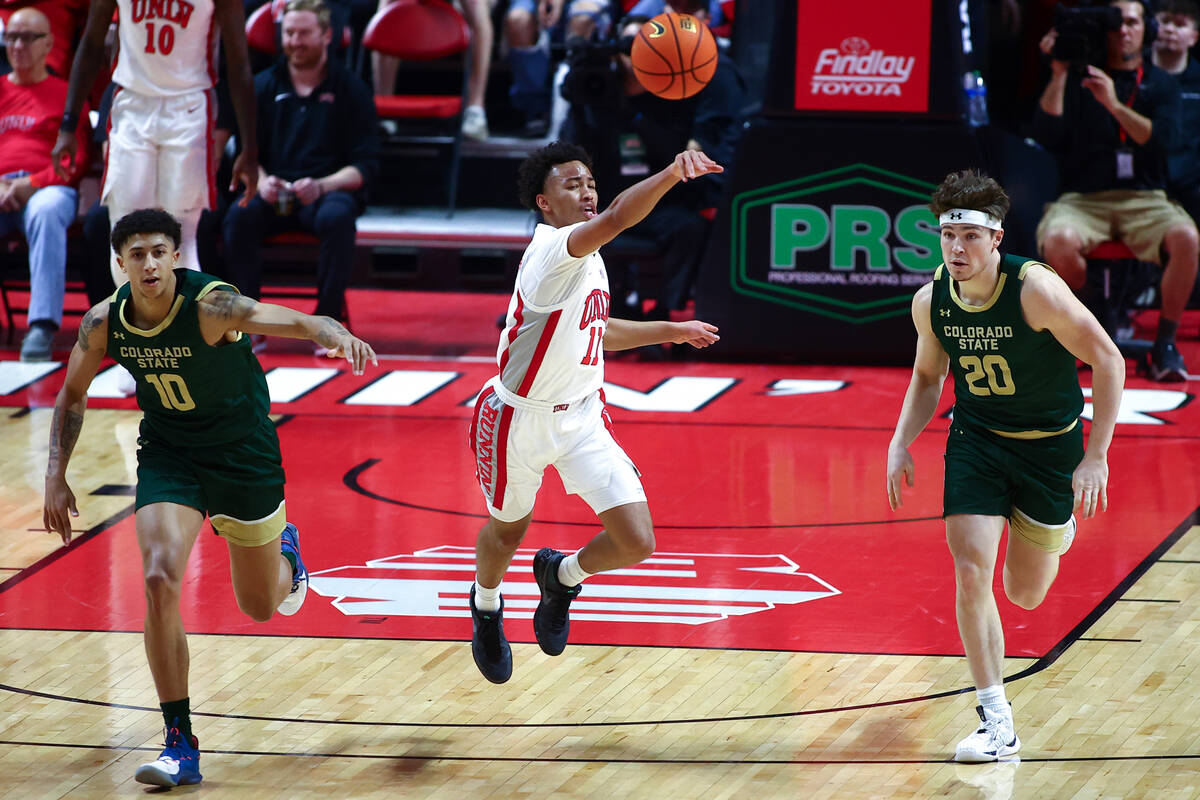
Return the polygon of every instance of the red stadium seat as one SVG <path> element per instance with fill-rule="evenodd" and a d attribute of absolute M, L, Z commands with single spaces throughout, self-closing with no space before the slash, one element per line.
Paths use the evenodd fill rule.
<path fill-rule="evenodd" d="M 401 59 L 401 63 L 453 59 L 462 76 L 458 94 L 414 94 L 380 95 L 375 98 L 378 116 L 385 120 L 436 120 L 447 133 L 437 136 L 402 134 L 388 140 L 388 146 L 407 142 L 427 147 L 431 143 L 450 147 L 450 163 L 448 185 L 448 211 L 453 214 L 456 202 L 462 136 L 461 119 L 465 103 L 468 69 L 467 57 L 470 46 L 470 31 L 462 15 L 449 3 L 442 0 L 395 0 L 373 15 L 362 40 L 365 49 Z"/>

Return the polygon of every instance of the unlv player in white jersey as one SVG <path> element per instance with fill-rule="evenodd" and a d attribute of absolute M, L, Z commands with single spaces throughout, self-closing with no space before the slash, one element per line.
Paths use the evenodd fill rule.
<path fill-rule="evenodd" d="M 636 468 L 612 436 L 602 394 L 603 352 L 671 342 L 703 348 L 717 341 L 716 327 L 703 322 L 637 322 L 609 318 L 609 284 L 599 248 L 645 218 L 672 185 L 724 169 L 697 149 L 681 152 L 669 167 L 620 193 L 603 213 L 597 213 L 599 203 L 587 153 L 578 146 L 555 142 L 534 152 L 520 167 L 518 183 L 522 202 L 543 216 L 521 261 L 498 351 L 499 373 L 485 385 L 475 407 L 469 437 L 489 514 L 476 542 L 476 580 L 470 591 L 474 660 L 487 680 L 503 684 L 512 674 L 512 654 L 503 632 L 500 584 L 529 525 L 544 469 L 553 464 L 568 492 L 582 496 L 605 526 L 583 549 L 569 556 L 546 547 L 534 557 L 533 570 L 542 595 L 533 622 L 538 643 L 548 655 L 560 655 L 568 641 L 568 608 L 587 576 L 637 563 L 652 554 L 655 542 L 649 510 Z"/>
<path fill-rule="evenodd" d="M 241 150 L 233 168 L 233 190 L 239 182 L 247 186 L 246 197 L 253 197 L 258 179 L 255 103 L 246 45 L 243 0 L 93 0 L 72 68 L 62 128 L 52 155 L 57 165 L 63 153 L 74 159 L 74 126 L 84 100 L 96 78 L 104 56 L 104 40 L 115 10 L 119 10 L 119 52 L 113 78 L 118 87 L 110 109 L 108 146 L 101 200 L 114 223 L 135 209 L 155 207 L 166 210 L 182 224 L 179 266 L 199 270 L 196 248 L 196 226 L 202 211 L 215 205 L 215 171 L 217 155 L 214 151 L 216 43 L 218 28 L 224 45 L 230 92 L 238 124 Z M 112 274 L 118 287 L 128 278 L 116 265 L 113 253 Z"/>

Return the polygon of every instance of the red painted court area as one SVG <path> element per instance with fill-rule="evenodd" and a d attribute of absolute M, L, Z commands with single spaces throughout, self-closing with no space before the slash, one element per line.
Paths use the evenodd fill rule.
<path fill-rule="evenodd" d="M 656 525 L 658 548 L 651 562 L 590 579 L 572 610 L 572 643 L 911 654 L 962 654 L 954 619 L 953 580 L 940 515 L 943 447 L 952 395 L 948 387 L 940 414 L 913 448 L 918 480 L 899 513 L 888 510 L 883 460 L 910 371 L 903 369 L 742 365 L 619 360 L 609 364 L 607 394 L 616 434 L 642 472 Z M 185 586 L 185 624 L 191 632 L 465 640 L 471 635 L 465 597 L 473 576 L 472 548 L 483 507 L 466 443 L 471 400 L 495 367 L 480 360 L 390 360 L 361 378 L 324 359 L 269 351 L 263 359 L 272 387 L 288 478 L 289 519 L 297 523 L 313 584 L 302 614 L 257 625 L 238 612 L 230 588 L 225 544 L 206 531 L 193 554 Z M 1110 511 L 1083 525 L 1046 603 L 1032 614 L 1001 600 L 1009 656 L 1042 656 L 1055 647 L 1200 505 L 1200 417 L 1185 384 L 1166 388 L 1131 377 L 1111 454 Z M 139 559 L 130 516 L 11 580 L 0 596 L 0 627 L 140 631 L 144 606 Z M 505 583 L 510 640 L 533 642 L 530 618 L 537 599 L 529 563 L 537 547 L 580 548 L 599 528 L 588 508 L 548 472 L 526 543 Z M 50 405 L 63 376 L 59 369 L 0 399 L 5 406 Z M 89 407 L 134 407 L 128 399 L 92 399 Z M 96 488 L 74 485 L 82 508 Z"/>

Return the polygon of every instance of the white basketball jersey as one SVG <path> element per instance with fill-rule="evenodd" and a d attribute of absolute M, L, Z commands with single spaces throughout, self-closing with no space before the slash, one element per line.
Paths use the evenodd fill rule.
<path fill-rule="evenodd" d="M 494 384 L 501 399 L 512 405 L 545 408 L 578 401 L 603 386 L 603 338 L 609 316 L 610 296 L 606 270 L 598 251 L 577 259 L 567 252 L 567 240 L 576 225 L 557 228 L 539 223 L 522 259 L 497 354 L 500 374 Z"/>
<path fill-rule="evenodd" d="M 215 47 L 216 43 L 216 26 L 213 0 L 118 0 L 119 18 L 119 53 L 113 81 L 126 89 L 148 96 L 173 96 L 210 88 L 216 81 Z"/>

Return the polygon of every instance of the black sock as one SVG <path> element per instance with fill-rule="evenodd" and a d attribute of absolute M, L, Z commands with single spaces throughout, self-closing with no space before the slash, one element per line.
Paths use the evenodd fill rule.
<path fill-rule="evenodd" d="M 1168 320 L 1160 316 L 1156 338 L 1156 343 L 1161 344 L 1169 343 L 1174 341 L 1179 324 L 1179 320 Z"/>
<path fill-rule="evenodd" d="M 190 699 L 186 697 L 179 700 L 162 703 L 160 705 L 163 714 L 165 725 L 168 729 L 176 727 L 189 742 L 192 735 L 190 720 Z"/>
<path fill-rule="evenodd" d="M 42 328 L 52 333 L 56 332 L 60 327 L 50 320 L 34 320 L 29 325 L 30 329 L 35 327 Z"/>

